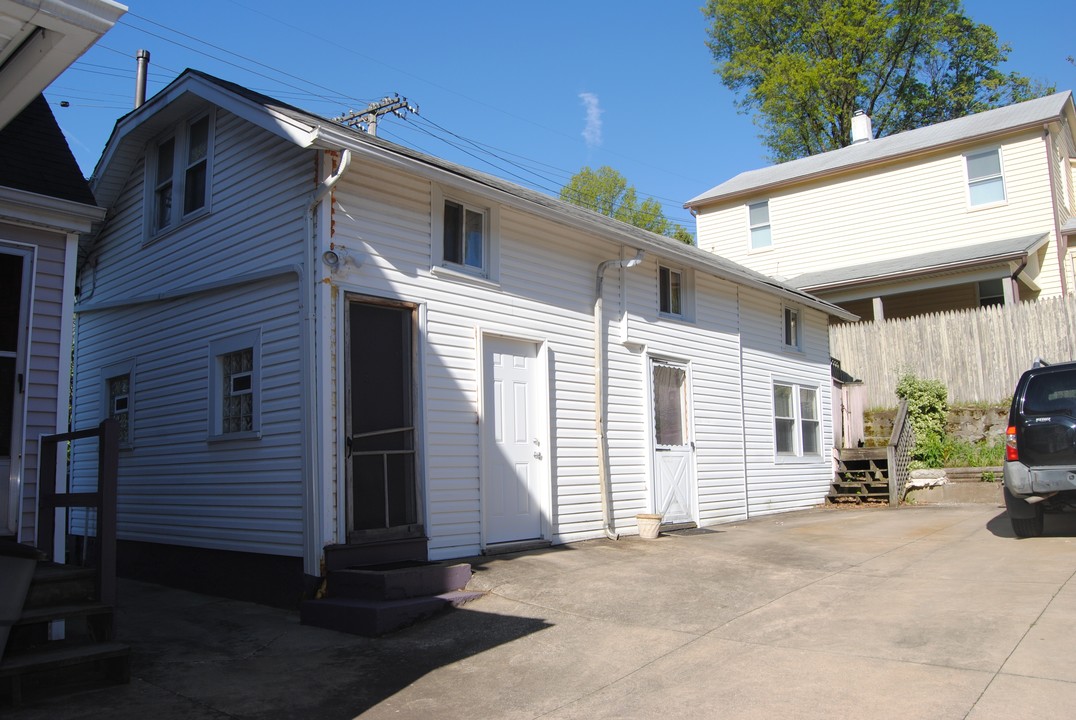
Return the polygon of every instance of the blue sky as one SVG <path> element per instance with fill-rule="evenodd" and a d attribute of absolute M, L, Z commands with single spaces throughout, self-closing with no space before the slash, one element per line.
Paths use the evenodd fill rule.
<path fill-rule="evenodd" d="M 740 172 L 768 164 L 751 118 L 737 112 L 734 97 L 713 73 L 701 0 L 548 0 L 542 3 L 478 0 L 379 3 L 258 0 L 126 0 L 130 12 L 104 38 L 52 84 L 45 93 L 83 171 L 90 175 L 116 119 L 132 108 L 136 51 L 143 47 L 152 53 L 148 92 L 152 96 L 188 66 L 255 89 L 314 113 L 334 117 L 395 92 L 419 107 L 419 117 L 383 121 L 379 136 L 553 194 L 582 166 L 611 165 L 644 195 L 660 199 L 670 220 L 695 229 L 681 203 Z M 1076 67 L 1065 58 L 1076 53 L 1070 0 L 1037 0 L 1032 3 L 968 0 L 964 5 L 971 18 L 991 25 L 1013 49 L 1006 67 L 1066 90 L 1076 88 Z"/>

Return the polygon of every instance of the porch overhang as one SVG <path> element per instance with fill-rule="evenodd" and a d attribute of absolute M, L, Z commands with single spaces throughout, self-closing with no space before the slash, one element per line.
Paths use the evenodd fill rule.
<path fill-rule="evenodd" d="M 793 286 L 831 302 L 845 302 L 900 293 L 913 292 L 988 279 L 1017 278 L 1030 290 L 1038 290 L 1037 277 L 1040 269 L 1039 252 L 1049 241 L 1049 233 L 1022 237 L 945 250 L 804 274 L 787 281 Z"/>

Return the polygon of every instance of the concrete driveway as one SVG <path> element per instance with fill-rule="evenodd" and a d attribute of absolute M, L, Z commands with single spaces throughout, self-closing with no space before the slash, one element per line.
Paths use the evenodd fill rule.
<path fill-rule="evenodd" d="M 3 715 L 11 720 L 289 718 L 742 718 L 1072 718 L 1076 700 L 1076 516 L 1047 517 L 1047 537 L 1015 541 L 1003 511 L 992 504 L 875 509 L 823 509 L 662 536 L 656 540 L 595 541 L 517 555 L 477 559 L 471 588 L 489 591 L 485 597 L 425 624 L 373 641 L 300 625 L 294 613 L 135 583 L 124 583 L 118 631 L 135 649 L 131 685 L 34 700 Z"/>

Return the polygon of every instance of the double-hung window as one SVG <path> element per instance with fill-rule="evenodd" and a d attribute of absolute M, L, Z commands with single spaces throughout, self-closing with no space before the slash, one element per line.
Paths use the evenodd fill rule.
<path fill-rule="evenodd" d="M 661 313 L 679 317 L 683 317 L 683 277 L 681 272 L 664 266 L 659 266 L 659 309 Z"/>
<path fill-rule="evenodd" d="M 772 246 L 772 239 L 768 201 L 764 201 L 748 205 L 750 250 L 755 250 L 767 248 Z"/>
<path fill-rule="evenodd" d="M 152 194 L 148 196 L 149 235 L 152 236 L 171 229 L 188 219 L 208 209 L 209 200 L 213 131 L 213 114 L 205 114 L 180 124 L 173 132 L 155 144 L 147 162 L 147 185 L 152 187 Z"/>
<path fill-rule="evenodd" d="M 973 206 L 977 206 L 1003 202 L 1006 198 L 1000 149 L 996 148 L 965 155 L 967 175 L 969 204 Z"/>
<path fill-rule="evenodd" d="M 799 310 L 792 307 L 785 306 L 783 309 L 783 345 L 788 349 L 802 349 L 801 341 L 802 337 Z"/>
<path fill-rule="evenodd" d="M 773 398 L 775 430 L 775 449 L 777 457 L 821 457 L 821 430 L 818 392 L 817 388 L 791 383 L 773 382 Z"/>
<path fill-rule="evenodd" d="M 434 184 L 433 191 L 431 252 L 433 273 L 458 279 L 496 282 L 498 278 L 497 270 L 499 251 L 498 245 L 499 215 L 496 205 L 486 203 L 480 197 L 454 193 L 450 195 Z"/>

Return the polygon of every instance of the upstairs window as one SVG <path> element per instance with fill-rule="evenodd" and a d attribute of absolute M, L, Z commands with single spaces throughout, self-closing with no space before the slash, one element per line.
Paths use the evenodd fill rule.
<path fill-rule="evenodd" d="M 965 155 L 968 182 L 969 202 L 970 206 L 978 206 L 1001 202 L 1006 199 L 1000 151 L 996 148 L 989 150 Z"/>
<path fill-rule="evenodd" d="M 185 220 L 207 209 L 209 202 L 209 182 L 212 153 L 213 122 L 211 114 L 199 117 L 178 126 L 172 134 L 157 142 L 149 156 L 147 171 L 153 191 L 148 208 L 149 232 L 151 236 L 173 228 Z"/>
<path fill-rule="evenodd" d="M 748 205 L 749 223 L 750 249 L 754 250 L 766 248 L 772 246 L 772 238 L 768 205 L 768 200 Z"/>
<path fill-rule="evenodd" d="M 793 349 L 801 349 L 801 332 L 800 315 L 798 309 L 787 306 L 783 308 L 783 344 L 786 348 Z"/>
<path fill-rule="evenodd" d="M 471 270 L 481 272 L 485 269 L 486 248 L 489 242 L 489 225 L 487 212 L 483 209 L 445 199 L 444 206 L 443 260 L 447 264 L 462 266 Z"/>
<path fill-rule="evenodd" d="M 683 278 L 682 273 L 664 266 L 659 266 L 659 309 L 661 313 L 678 317 L 683 315 Z"/>

